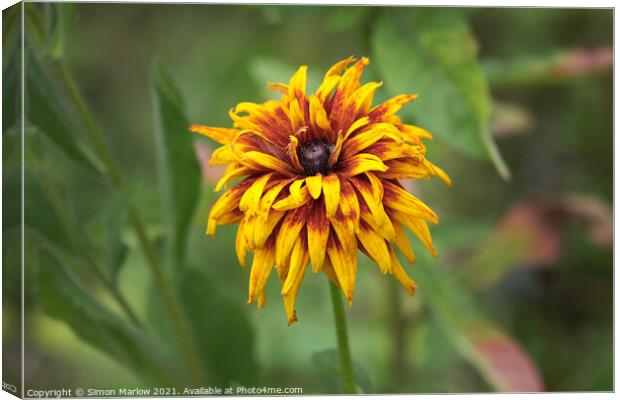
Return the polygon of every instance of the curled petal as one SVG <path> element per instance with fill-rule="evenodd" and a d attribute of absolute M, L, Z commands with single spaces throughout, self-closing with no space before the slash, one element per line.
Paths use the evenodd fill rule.
<path fill-rule="evenodd" d="M 241 155 L 240 162 L 248 167 L 261 170 L 272 171 L 276 171 L 283 175 L 290 177 L 294 176 L 294 171 L 290 167 L 290 166 L 274 156 L 256 151 L 251 151 Z"/>
<path fill-rule="evenodd" d="M 317 199 L 320 197 L 322 189 L 322 173 L 317 173 L 316 175 L 307 177 L 305 179 L 306 185 L 313 199 Z"/>
<path fill-rule="evenodd" d="M 259 210 L 260 214 L 265 220 L 274 202 L 284 187 L 286 187 L 293 179 L 285 179 L 277 183 L 270 189 L 264 194 L 260 201 Z"/>
<path fill-rule="evenodd" d="M 311 200 L 311 196 L 306 185 L 300 189 L 300 191 L 294 195 L 292 193 L 288 196 L 278 201 L 273 204 L 273 209 L 280 211 L 283 211 L 295 209 L 305 204 Z"/>

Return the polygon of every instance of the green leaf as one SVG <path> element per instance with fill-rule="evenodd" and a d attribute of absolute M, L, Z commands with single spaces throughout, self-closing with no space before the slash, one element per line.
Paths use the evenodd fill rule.
<path fill-rule="evenodd" d="M 50 3 L 45 5 L 47 8 L 47 41 L 46 50 L 48 55 L 53 58 L 58 59 L 62 57 L 66 43 L 66 39 L 75 20 L 76 14 L 76 4 L 70 3 Z"/>
<path fill-rule="evenodd" d="M 361 23 L 369 14 L 373 10 L 369 7 L 365 6 L 348 6 L 346 7 L 334 7 L 336 10 L 330 10 L 330 14 L 326 21 L 326 27 L 333 32 L 342 32 L 352 28 Z"/>
<path fill-rule="evenodd" d="M 38 180 L 30 171 L 26 169 L 23 182 L 24 190 L 24 224 L 26 228 L 34 231 L 50 243 L 65 251 L 74 252 L 74 244 L 71 240 L 66 228 L 56 213 L 48 196 L 42 188 Z M 22 190 L 21 185 L 22 179 L 20 170 L 14 170 L 4 174 L 3 183 L 3 231 L 6 232 L 12 229 L 17 229 L 21 227 Z"/>
<path fill-rule="evenodd" d="M 104 352 L 121 364 L 126 365 L 128 369 L 134 371 L 147 382 L 161 384 L 170 383 L 175 370 L 171 369 L 172 364 L 163 359 L 159 352 L 146 334 L 135 327 L 126 323 L 95 300 L 88 291 L 59 261 L 52 253 L 43 250 L 39 255 L 38 287 L 40 303 L 46 313 L 52 317 L 61 320 L 70 326 L 75 333 L 84 341 Z"/>
<path fill-rule="evenodd" d="M 342 389 L 339 352 L 335 349 L 329 349 L 312 354 L 312 362 L 315 367 L 329 384 L 337 391 L 342 392 L 343 388 Z M 374 387 L 367 372 L 357 363 L 354 360 L 353 365 L 353 372 L 358 387 L 361 391 L 363 393 L 369 394 L 374 393 Z"/>
<path fill-rule="evenodd" d="M 423 262 L 426 257 L 422 257 L 415 267 L 415 277 L 420 286 L 418 291 L 442 330 L 457 350 L 471 365 L 477 369 L 484 379 L 498 391 L 523 392 L 535 392 L 543 390 L 541 377 L 530 357 L 517 342 L 483 316 L 476 305 L 452 274 L 447 273 L 431 261 Z"/>
<path fill-rule="evenodd" d="M 408 9 L 391 10 L 381 16 L 372 35 L 372 51 L 375 63 L 391 95 L 403 93 L 416 93 L 421 96 L 414 104 L 403 109 L 403 113 L 413 118 L 422 126 L 458 149 L 474 157 L 485 157 L 491 160 L 502 177 L 506 179 L 510 177 L 509 170 L 502 159 L 490 133 L 491 101 L 489 89 L 482 70 L 477 61 L 477 44 L 470 32 L 464 17 L 458 10 L 445 8 L 435 9 L 412 8 Z"/>
<path fill-rule="evenodd" d="M 246 385 L 254 383 L 256 368 L 254 338 L 252 327 L 246 315 L 244 307 L 235 300 L 227 293 L 225 285 L 214 280 L 204 272 L 193 270 L 187 270 L 180 282 L 179 291 L 180 297 L 190 323 L 203 362 L 207 369 L 208 378 L 213 385 L 226 386 L 234 382 Z"/>
<path fill-rule="evenodd" d="M 156 67 L 152 79 L 152 89 L 154 104 L 155 128 L 158 164 L 161 180 L 162 196 L 168 231 L 168 255 L 170 263 L 180 267 L 184 264 L 186 235 L 198 199 L 200 182 L 200 169 L 194 152 L 193 139 L 188 131 L 189 123 L 185 117 L 181 95 L 168 74 L 162 67 Z"/>
<path fill-rule="evenodd" d="M 101 171 L 101 163 L 87 148 L 81 139 L 81 127 L 74 122 L 74 115 L 67 103 L 67 99 L 60 95 L 61 92 L 45 68 L 42 61 L 26 46 L 26 89 L 25 93 L 26 99 L 26 116 L 29 122 L 35 125 L 72 160 L 95 171 Z"/>

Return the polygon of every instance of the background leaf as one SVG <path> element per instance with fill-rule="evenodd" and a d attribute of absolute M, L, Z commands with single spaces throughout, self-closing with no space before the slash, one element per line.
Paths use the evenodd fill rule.
<path fill-rule="evenodd" d="M 491 101 L 488 87 L 483 72 L 476 59 L 478 45 L 470 32 L 465 19 L 458 9 L 434 9 L 412 8 L 404 10 L 392 10 L 385 12 L 377 22 L 372 37 L 372 51 L 375 63 L 390 93 L 394 95 L 401 93 L 417 93 L 421 96 L 413 105 L 405 108 L 403 113 L 412 117 L 423 127 L 467 154 L 477 157 L 486 157 L 492 160 L 501 176 L 509 178 L 509 171 L 502 159 L 490 134 Z"/>
<path fill-rule="evenodd" d="M 81 137 L 80 129 L 74 120 L 65 98 L 59 94 L 62 93 L 46 70 L 40 59 L 26 46 L 26 63 L 27 67 L 26 76 L 26 114 L 27 120 L 35 125 L 55 144 L 70 158 L 79 164 L 95 171 L 101 171 L 101 162 L 85 146 Z"/>
<path fill-rule="evenodd" d="M 60 58 L 63 54 L 66 43 L 66 39 L 75 20 L 77 11 L 76 4 L 68 3 L 47 3 L 45 5 L 47 9 L 47 35 L 47 53 L 53 58 Z"/>
<path fill-rule="evenodd" d="M 103 351 L 120 363 L 127 366 L 148 381 L 159 384 L 172 382 L 170 374 L 176 374 L 171 364 L 164 361 L 157 349 L 141 331 L 125 322 L 98 303 L 75 278 L 58 261 L 54 255 L 47 251 L 40 251 L 39 256 L 38 287 L 40 304 L 51 317 L 61 320 L 68 324 L 81 339 Z"/>
<path fill-rule="evenodd" d="M 56 213 L 49 198 L 42 188 L 37 179 L 28 169 L 24 174 L 24 223 L 27 228 L 32 230 L 50 243 L 65 251 L 72 252 L 76 249 L 63 223 Z M 14 170 L 5 174 L 3 181 L 4 200 L 3 205 L 3 231 L 6 232 L 12 229 L 18 229 L 21 225 L 21 171 Z"/>
<path fill-rule="evenodd" d="M 224 386 L 235 382 L 247 385 L 254 382 L 257 365 L 255 360 L 253 331 L 242 304 L 238 303 L 235 299 L 227 294 L 224 285 L 214 280 L 204 272 L 189 269 L 183 276 L 180 282 L 179 292 L 201 354 L 200 355 L 207 369 L 208 376 L 212 384 Z"/>
<path fill-rule="evenodd" d="M 179 267 L 183 265 L 187 230 L 194 211 L 199 193 L 200 177 L 200 169 L 194 154 L 193 141 L 188 129 L 189 123 L 184 115 L 181 95 L 169 76 L 162 67 L 155 68 L 152 80 L 152 90 L 153 94 L 158 165 L 161 182 L 161 191 L 168 230 L 168 254 L 172 263 Z"/>
<path fill-rule="evenodd" d="M 443 332 L 466 360 L 480 372 L 487 382 L 493 386 L 495 390 L 506 392 L 536 392 L 544 390 L 541 377 L 531 359 L 516 341 L 496 327 L 483 316 L 465 290 L 461 288 L 454 278 L 430 262 L 417 262 L 415 278 L 421 286 L 419 291 L 434 317 L 442 328 Z"/>

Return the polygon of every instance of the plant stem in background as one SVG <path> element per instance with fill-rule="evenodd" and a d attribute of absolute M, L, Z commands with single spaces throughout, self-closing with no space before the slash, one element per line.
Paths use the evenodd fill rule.
<path fill-rule="evenodd" d="M 340 357 L 340 367 L 344 392 L 350 394 L 354 394 L 358 393 L 354 375 L 348 336 L 346 319 L 344 306 L 339 287 L 330 281 L 329 284 L 335 324 L 337 336 L 339 357 Z"/>
<path fill-rule="evenodd" d="M 182 309 L 170 287 L 169 282 L 160 263 L 155 250 L 146 233 L 144 226 L 136 209 L 132 207 L 129 211 L 129 222 L 137 237 L 156 285 L 162 296 L 171 327 L 177 339 L 184 361 L 192 382 L 196 385 L 204 385 L 202 370 L 191 335 L 189 326 Z M 69 70 L 61 60 L 56 60 L 54 63 L 70 97 L 74 104 L 96 148 L 97 153 L 105 165 L 105 172 L 114 188 L 119 189 L 123 186 L 123 179 L 102 134 L 89 111 Z"/>

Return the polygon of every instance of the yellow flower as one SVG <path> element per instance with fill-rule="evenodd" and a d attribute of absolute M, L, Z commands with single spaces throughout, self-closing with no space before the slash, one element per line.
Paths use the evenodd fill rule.
<path fill-rule="evenodd" d="M 413 264 L 415 258 L 404 229 L 412 231 L 433 255 L 435 254 L 427 222 L 438 223 L 438 217 L 429 207 L 402 187 L 398 179 L 427 179 L 434 174 L 449 185 L 451 180 L 444 172 L 425 158 L 425 147 L 421 139 L 432 139 L 428 132 L 416 126 L 404 124 L 396 114 L 403 105 L 415 99 L 417 95 L 398 95 L 372 108 L 373 95 L 382 83 L 372 82 L 360 85 L 360 77 L 369 60 L 350 57 L 331 66 L 315 94 L 306 94 L 307 66 L 301 66 L 287 84 L 269 82 L 268 87 L 282 93 L 281 99 L 261 103 L 241 102 L 230 113 L 233 129 L 193 125 L 189 130 L 207 136 L 222 144 L 212 155 L 210 164 L 228 164 L 226 173 L 216 186 L 216 192 L 236 178 L 245 177 L 221 196 L 210 211 L 206 234 L 214 235 L 219 224 L 239 223 L 236 241 L 236 251 L 240 264 L 245 267 L 247 251 L 254 253 L 250 274 L 248 303 L 256 301 L 259 307 L 265 306 L 264 288 L 274 266 L 282 283 L 281 291 L 289 324 L 296 322 L 295 301 L 307 268 L 311 263 L 313 272 L 323 271 L 342 290 L 351 305 L 355 286 L 358 249 L 375 261 L 382 273 L 392 274 L 412 295 L 417 285 L 405 272 L 395 253 L 395 247 Z"/>

